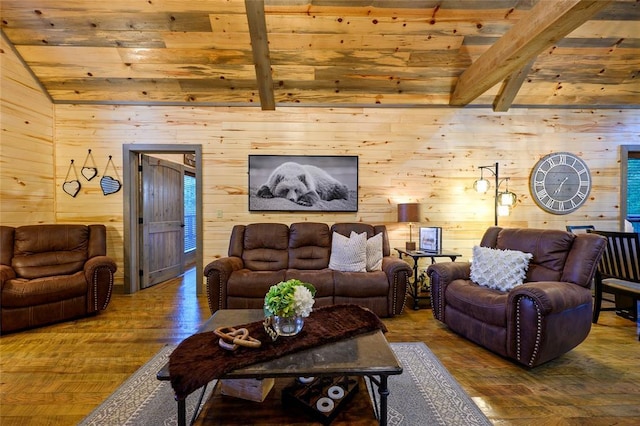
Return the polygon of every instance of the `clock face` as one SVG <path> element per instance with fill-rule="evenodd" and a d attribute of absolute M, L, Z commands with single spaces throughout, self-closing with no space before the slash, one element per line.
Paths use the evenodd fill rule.
<path fill-rule="evenodd" d="M 530 178 L 530 188 L 532 196 L 537 205 L 547 212 L 555 214 L 568 214 L 578 209 L 587 199 L 592 185 L 590 172 L 584 161 L 575 155 L 567 152 L 559 152 L 547 155 L 538 161 L 532 171 Z"/>

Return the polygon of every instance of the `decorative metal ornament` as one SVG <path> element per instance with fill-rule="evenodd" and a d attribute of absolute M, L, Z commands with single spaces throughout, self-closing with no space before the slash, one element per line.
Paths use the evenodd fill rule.
<path fill-rule="evenodd" d="M 105 168 L 105 175 L 101 178 L 100 183 L 101 188 L 105 196 L 116 193 L 120 190 L 122 186 L 114 164 L 113 165 L 112 157 L 110 154 L 107 164 Z M 114 171 L 115 178 L 111 176 L 106 176 L 110 164 Z"/>
<path fill-rule="evenodd" d="M 78 176 L 77 171 L 74 164 L 73 158 L 70 163 L 68 171 L 64 182 L 62 186 L 63 191 L 69 195 L 75 198 L 79 192 L 81 188 L 81 184 L 79 180 L 78 181 Z M 73 170 L 75 176 L 75 180 L 69 180 L 69 176 L 72 170 Z"/>
<path fill-rule="evenodd" d="M 91 149 L 89 148 L 88 153 L 82 168 L 81 173 L 86 180 L 90 181 L 98 175 L 98 170 L 95 164 L 95 161 L 91 153 Z M 87 165 L 90 159 L 93 167 Z"/>

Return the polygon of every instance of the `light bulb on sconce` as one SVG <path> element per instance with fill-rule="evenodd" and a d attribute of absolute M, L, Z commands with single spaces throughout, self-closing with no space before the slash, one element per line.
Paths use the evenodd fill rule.
<path fill-rule="evenodd" d="M 474 184 L 474 189 L 479 193 L 486 193 L 490 187 L 490 184 L 488 180 L 484 179 L 483 174 L 483 167 L 480 168 L 481 172 L 481 176 L 480 179 L 475 181 Z"/>
<path fill-rule="evenodd" d="M 499 205 L 497 208 L 497 213 L 499 217 L 509 216 L 510 212 L 510 206 L 506 205 Z"/>
<path fill-rule="evenodd" d="M 512 192 L 506 191 L 508 192 L 503 192 L 499 194 L 499 205 L 502 206 L 514 206 L 517 198 L 516 196 L 517 195 Z"/>
<path fill-rule="evenodd" d="M 508 187 L 509 181 L 510 178 L 506 178 L 499 182 L 502 183 L 504 180 L 506 185 L 506 192 L 499 192 L 499 197 L 498 204 L 501 206 L 507 206 L 511 207 L 515 205 L 517 198 L 516 194 L 510 191 Z"/>
<path fill-rule="evenodd" d="M 474 183 L 474 188 L 477 192 L 481 193 L 485 193 L 489 190 L 490 186 L 490 184 L 488 180 L 484 179 L 479 179 L 481 180 L 476 180 Z"/>

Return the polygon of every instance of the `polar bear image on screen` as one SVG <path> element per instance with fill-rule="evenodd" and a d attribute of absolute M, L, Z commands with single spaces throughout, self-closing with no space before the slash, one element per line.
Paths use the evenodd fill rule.
<path fill-rule="evenodd" d="M 263 198 L 284 198 L 303 206 L 312 206 L 320 200 L 328 201 L 341 199 L 347 200 L 349 196 L 349 188 L 322 169 L 313 165 L 304 165 L 294 162 L 285 162 L 274 169 L 267 180 L 258 190 L 256 196 Z"/>

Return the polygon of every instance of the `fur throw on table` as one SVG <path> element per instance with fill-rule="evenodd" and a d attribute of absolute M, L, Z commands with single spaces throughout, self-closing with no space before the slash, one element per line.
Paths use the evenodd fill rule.
<path fill-rule="evenodd" d="M 223 350 L 218 343 L 218 337 L 212 332 L 198 333 L 184 340 L 171 354 L 169 362 L 169 371 L 171 383 L 177 398 L 181 399 L 213 380 L 221 378 L 228 372 L 260 362 L 268 361 L 285 355 L 325 344 L 330 343 L 375 330 L 387 331 L 383 323 L 371 310 L 355 305 L 346 304 L 323 307 L 316 309 L 305 320 L 304 328 L 297 336 L 290 338 L 280 338 L 273 342 L 265 331 L 262 321 L 241 325 L 228 325 L 237 328 L 247 328 L 250 336 L 262 341 L 262 346 L 257 349 L 241 347 L 235 351 Z"/>

